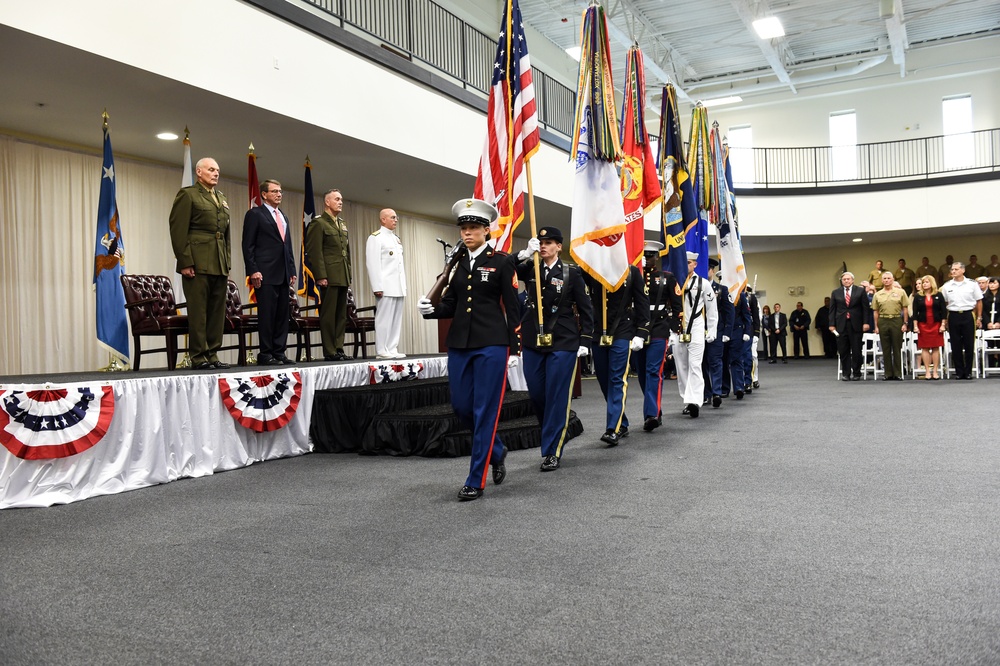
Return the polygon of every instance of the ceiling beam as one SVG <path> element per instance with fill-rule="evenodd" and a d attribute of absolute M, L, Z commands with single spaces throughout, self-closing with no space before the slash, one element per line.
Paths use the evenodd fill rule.
<path fill-rule="evenodd" d="M 909 45 L 904 21 L 902 4 L 901 0 L 893 0 L 893 12 L 886 20 L 886 28 L 890 44 L 893 63 L 900 66 L 900 77 L 905 79 L 905 69 L 906 51 Z"/>
<path fill-rule="evenodd" d="M 786 41 L 782 38 L 767 40 L 759 38 L 753 28 L 753 21 L 771 14 L 766 2 L 756 2 L 752 3 L 748 0 L 731 0 L 732 5 L 757 44 L 769 65 L 779 80 L 788 87 L 794 93 L 798 93 L 785 66 L 779 48 L 787 53 L 788 49 Z"/>

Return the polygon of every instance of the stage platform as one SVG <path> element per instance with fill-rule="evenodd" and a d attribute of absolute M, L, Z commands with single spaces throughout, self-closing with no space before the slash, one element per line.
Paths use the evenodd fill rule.
<path fill-rule="evenodd" d="M 290 366 L 236 367 L 222 371 L 160 370 L 114 373 L 97 372 L 0 378 L 0 508 L 50 506 L 243 467 L 265 460 L 302 455 L 313 450 L 308 435 L 315 391 L 418 378 L 425 379 L 447 376 L 447 358 L 443 355 L 428 355 L 392 361 L 358 360 L 337 363 L 315 362 Z"/>

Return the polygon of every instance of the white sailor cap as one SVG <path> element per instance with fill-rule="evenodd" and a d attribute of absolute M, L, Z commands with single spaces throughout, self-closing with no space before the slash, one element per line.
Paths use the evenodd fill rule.
<path fill-rule="evenodd" d="M 690 252 L 689 250 L 686 254 L 687 256 L 687 260 L 690 261 L 698 261 L 699 258 L 699 254 L 695 252 Z"/>
<path fill-rule="evenodd" d="M 457 224 L 474 223 L 480 223 L 487 227 L 500 216 L 496 207 L 485 201 L 470 198 L 457 201 L 452 208 L 452 213 L 456 218 Z"/>

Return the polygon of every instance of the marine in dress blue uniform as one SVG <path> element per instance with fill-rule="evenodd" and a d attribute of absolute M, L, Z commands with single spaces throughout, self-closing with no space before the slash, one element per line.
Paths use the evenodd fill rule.
<path fill-rule="evenodd" d="M 678 314 L 682 308 L 680 286 L 671 271 L 662 270 L 659 252 L 663 246 L 658 239 L 658 233 L 652 238 L 647 230 L 644 252 L 645 263 L 643 273 L 650 304 L 649 339 L 645 346 L 634 354 L 634 365 L 643 396 L 644 431 L 650 432 L 662 424 L 662 410 L 661 406 L 663 377 L 668 342 L 671 332 L 677 332 L 679 325 Z"/>
<path fill-rule="evenodd" d="M 717 259 L 711 258 L 709 262 L 709 280 L 714 293 L 718 311 L 718 322 L 717 335 L 712 342 L 706 342 L 703 365 L 705 379 L 704 398 L 706 404 L 710 399 L 714 408 L 718 408 L 722 403 L 723 361 L 725 346 L 731 339 L 734 314 L 734 307 L 730 301 L 728 288 L 714 280 L 715 274 L 720 265 Z"/>
<path fill-rule="evenodd" d="M 625 282 L 615 291 L 609 292 L 590 275 L 584 277 L 589 289 L 595 317 L 595 339 L 592 346 L 595 373 L 607 404 L 606 431 L 600 438 L 611 447 L 617 446 L 621 439 L 628 436 L 628 420 L 625 414 L 625 401 L 627 389 L 627 376 L 631 351 L 642 348 L 648 335 L 649 302 L 641 272 L 634 264 L 629 269 Z"/>
<path fill-rule="evenodd" d="M 753 322 L 746 290 L 742 290 L 734 305 L 734 315 L 731 338 L 728 344 L 728 351 L 727 355 L 728 365 L 724 373 L 731 383 L 735 397 L 739 400 L 743 399 L 744 394 L 750 391 L 750 381 L 745 373 L 745 364 L 752 338 Z"/>
<path fill-rule="evenodd" d="M 588 355 L 593 333 L 593 314 L 591 301 L 580 268 L 562 263 L 559 257 L 564 237 L 557 227 L 543 227 L 537 234 L 541 281 L 542 331 L 539 330 L 538 301 L 532 252 L 526 251 L 518 255 L 528 257 L 517 266 L 518 279 L 525 283 L 526 307 L 521 323 L 523 369 L 528 389 L 541 429 L 541 471 L 554 471 L 559 467 L 568 428 L 572 391 L 578 366 L 577 357 Z M 539 344 L 539 333 L 551 335 L 551 345 Z M 529 244 L 529 250 L 535 250 L 535 244 Z"/>
<path fill-rule="evenodd" d="M 518 285 L 514 260 L 509 254 L 495 251 L 487 243 L 490 223 L 498 217 L 497 209 L 487 202 L 474 199 L 462 199 L 452 209 L 461 228 L 464 256 L 459 260 L 440 303 L 435 307 L 425 296 L 419 300 L 418 309 L 425 319 L 452 318 L 452 323 L 447 338 L 449 384 L 453 408 L 461 423 L 472 431 L 472 448 L 469 474 L 458 496 L 461 501 L 474 500 L 482 496 L 488 467 L 492 466 L 494 484 L 500 485 L 506 476 L 505 458 L 508 451 L 496 434 L 506 382 L 508 359 L 520 353 Z"/>

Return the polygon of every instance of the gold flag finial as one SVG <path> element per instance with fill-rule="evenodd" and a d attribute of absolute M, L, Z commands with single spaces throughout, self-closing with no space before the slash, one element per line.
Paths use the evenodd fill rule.
<path fill-rule="evenodd" d="M 307 154 L 305 159 L 305 163 L 304 166 L 308 168 L 311 168 L 311 163 L 308 154 Z"/>
<path fill-rule="evenodd" d="M 106 109 L 107 108 L 105 108 L 102 114 L 103 126 L 104 130 L 107 130 L 109 126 L 109 115 Z"/>
<path fill-rule="evenodd" d="M 249 152 L 251 155 L 255 153 L 253 152 L 255 151 L 253 143 L 251 142 L 249 145 Z"/>
<path fill-rule="evenodd" d="M 185 131 L 185 136 L 184 140 L 188 142 L 189 138 L 190 133 L 188 127 L 189 126 L 185 126 L 184 133 Z"/>

